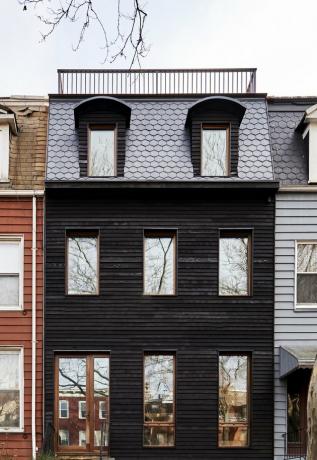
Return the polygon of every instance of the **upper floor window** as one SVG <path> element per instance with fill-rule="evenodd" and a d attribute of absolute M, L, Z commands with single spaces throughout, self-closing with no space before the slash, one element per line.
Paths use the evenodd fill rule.
<path fill-rule="evenodd" d="M 229 230 L 222 230 L 220 233 L 219 248 L 219 282 L 218 291 L 220 296 L 247 296 L 251 294 L 251 237 L 250 232 Z"/>
<path fill-rule="evenodd" d="M 18 236 L 2 235 L 4 236 L 0 236 L 0 310 L 11 310 L 22 309 L 23 305 L 23 238 Z"/>
<path fill-rule="evenodd" d="M 109 125 L 105 126 L 90 126 L 89 129 L 88 163 L 88 175 L 98 177 L 107 177 L 116 175 L 116 129 L 115 125 Z"/>
<path fill-rule="evenodd" d="M 67 235 L 67 283 L 66 290 L 69 295 L 97 295 L 99 290 L 98 269 L 98 233 L 94 231 L 81 231 L 79 232 L 69 232 Z"/>
<path fill-rule="evenodd" d="M 228 176 L 230 171 L 230 135 L 229 126 L 202 125 L 202 130 L 201 139 L 202 143 L 201 160 L 201 176 Z"/>
<path fill-rule="evenodd" d="M 296 281 L 296 303 L 298 307 L 312 307 L 317 308 L 317 241 L 309 241 L 305 242 L 297 242 Z"/>
<path fill-rule="evenodd" d="M 67 400 L 59 400 L 59 418 L 66 419 L 69 417 L 69 401 Z"/>
<path fill-rule="evenodd" d="M 10 131 L 9 124 L 5 125 L 0 125 L 0 182 L 2 181 L 3 182 L 8 181 L 9 175 L 9 154 L 10 146 L 9 148 L 10 142 Z"/>
<path fill-rule="evenodd" d="M 146 231 L 144 235 L 144 294 L 149 295 L 171 295 L 175 294 L 176 274 L 176 236 L 175 232 L 167 231 Z"/>
<path fill-rule="evenodd" d="M 0 427 L 0 431 L 19 431 L 23 429 L 23 358 L 22 349 L 0 349 Z"/>

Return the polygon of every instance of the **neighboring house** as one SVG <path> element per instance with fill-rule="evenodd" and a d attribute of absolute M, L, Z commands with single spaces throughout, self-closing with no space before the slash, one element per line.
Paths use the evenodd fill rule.
<path fill-rule="evenodd" d="M 47 126 L 48 100 L 40 97 L 12 97 L 0 99 L 0 457 L 29 460 L 36 455 L 36 448 L 42 444 L 42 394 L 43 300 L 43 204 Z"/>
<path fill-rule="evenodd" d="M 307 398 L 308 388 L 311 371 L 317 352 L 317 186 L 317 98 L 269 98 L 268 102 L 270 130 L 275 177 L 280 183 L 280 189 L 276 201 L 275 286 L 275 460 L 283 460 L 289 458 L 306 458 Z"/>
<path fill-rule="evenodd" d="M 255 93 L 255 70 L 226 72 L 210 71 L 60 72 L 59 94 L 50 96 L 46 190 L 45 418 L 47 434 L 45 442 L 54 442 L 56 452 L 63 456 L 76 454 L 87 455 L 102 451 L 116 459 L 211 459 L 271 460 L 273 456 L 273 363 L 275 194 L 278 186 L 273 177 L 266 95 Z M 85 418 L 77 416 L 77 409 L 85 410 Z"/>

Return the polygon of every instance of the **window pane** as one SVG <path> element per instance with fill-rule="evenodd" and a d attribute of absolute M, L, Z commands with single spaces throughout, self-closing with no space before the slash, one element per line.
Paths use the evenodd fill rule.
<path fill-rule="evenodd" d="M 90 146 L 89 153 L 90 151 L 89 164 L 89 175 L 94 176 L 115 176 L 115 160 L 114 156 L 115 136 L 115 130 L 90 130 Z"/>
<path fill-rule="evenodd" d="M 144 290 L 145 294 L 156 295 L 169 295 L 174 294 L 175 272 L 174 253 L 175 249 L 174 246 L 175 242 L 173 237 L 166 237 L 145 237 L 144 260 Z"/>
<path fill-rule="evenodd" d="M 144 426 L 144 446 L 155 446 L 159 447 L 168 446 L 174 446 L 174 426 Z"/>
<path fill-rule="evenodd" d="M 85 419 L 86 417 L 86 402 L 85 400 L 81 400 L 77 403 L 79 403 L 79 418 L 81 419 Z"/>
<path fill-rule="evenodd" d="M 297 277 L 297 304 L 317 304 L 317 274 L 298 274 Z"/>
<path fill-rule="evenodd" d="M 248 356 L 235 356 L 223 355 L 219 357 L 219 447 L 243 447 L 248 445 Z"/>
<path fill-rule="evenodd" d="M 108 446 L 108 441 L 109 413 L 108 409 L 109 405 L 109 357 L 95 357 L 94 361 L 94 420 L 95 446 L 100 446 L 100 442 L 104 446 Z M 100 407 L 104 408 L 103 413 L 104 417 L 100 418 Z"/>
<path fill-rule="evenodd" d="M 227 129 L 205 129 L 205 127 L 202 131 L 202 176 L 224 176 L 228 175 L 228 164 L 227 141 Z"/>
<path fill-rule="evenodd" d="M 60 413 L 60 418 L 68 418 L 68 401 L 62 400 L 59 401 Z"/>
<path fill-rule="evenodd" d="M 0 307 L 4 307 L 19 306 L 19 275 L 0 275 Z"/>
<path fill-rule="evenodd" d="M 309 272 L 317 272 L 317 244 L 297 244 L 297 271 L 302 273 Z"/>
<path fill-rule="evenodd" d="M 0 274 L 15 274 L 20 272 L 20 257 L 21 257 L 20 253 L 20 249 L 21 241 L 0 241 Z"/>
<path fill-rule="evenodd" d="M 21 376 L 20 375 L 20 352 L 0 352 L 0 428 L 18 428 L 20 425 L 20 397 L 19 384 Z"/>
<path fill-rule="evenodd" d="M 97 282 L 97 237 L 68 237 L 68 294 L 97 294 L 98 289 Z"/>
<path fill-rule="evenodd" d="M 219 295 L 233 296 L 238 295 L 249 295 L 248 280 L 249 276 L 248 257 L 248 244 L 249 240 L 247 237 L 243 238 L 222 237 L 220 238 L 219 251 Z"/>

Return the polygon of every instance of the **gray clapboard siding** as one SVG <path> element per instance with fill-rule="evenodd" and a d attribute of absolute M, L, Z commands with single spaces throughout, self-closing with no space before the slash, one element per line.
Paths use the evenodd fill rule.
<path fill-rule="evenodd" d="M 286 382 L 279 379 L 279 346 L 284 345 L 290 345 L 315 343 L 317 350 L 317 310 L 294 310 L 295 272 L 295 240 L 317 239 L 317 193 L 281 193 L 277 195 L 276 206 L 276 230 L 275 253 L 275 460 L 284 460 L 284 442 L 283 435 L 287 430 L 287 391 Z"/>

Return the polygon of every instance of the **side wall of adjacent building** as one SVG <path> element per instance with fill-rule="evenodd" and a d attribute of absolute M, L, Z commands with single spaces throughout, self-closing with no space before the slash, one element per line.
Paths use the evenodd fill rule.
<path fill-rule="evenodd" d="M 279 347 L 285 345 L 313 345 L 317 347 L 317 310 L 295 311 L 295 250 L 296 240 L 317 240 L 317 193 L 278 193 L 276 201 L 276 230 L 275 253 L 275 460 L 284 460 L 284 440 L 283 435 L 287 430 L 287 389 L 286 382 L 279 379 Z"/>

